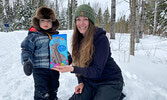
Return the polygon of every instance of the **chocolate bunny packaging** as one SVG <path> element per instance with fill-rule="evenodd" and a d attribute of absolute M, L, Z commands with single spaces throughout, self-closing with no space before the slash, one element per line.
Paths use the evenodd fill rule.
<path fill-rule="evenodd" d="M 50 67 L 51 69 L 57 66 L 61 66 L 69 64 L 68 63 L 68 53 L 67 49 L 68 51 L 67 46 L 67 34 L 55 34 L 57 35 L 52 35 L 52 39 L 49 44 L 50 48 Z"/>

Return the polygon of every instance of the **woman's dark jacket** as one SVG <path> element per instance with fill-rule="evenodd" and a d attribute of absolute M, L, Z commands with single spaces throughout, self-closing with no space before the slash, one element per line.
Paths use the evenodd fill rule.
<path fill-rule="evenodd" d="M 72 66 L 74 67 L 74 71 L 72 73 L 80 74 L 79 78 L 78 76 L 78 81 L 79 83 L 83 82 L 83 80 L 84 78 L 89 79 L 96 82 L 107 81 L 118 80 L 123 81 L 122 75 L 121 71 L 119 67 L 111 56 L 110 46 L 107 36 L 106 38 L 106 33 L 103 29 L 99 28 L 97 28 L 95 32 L 96 32 L 94 36 L 94 44 L 95 50 L 93 55 L 93 59 L 89 66 L 90 67 L 80 68 L 82 67 Z"/>

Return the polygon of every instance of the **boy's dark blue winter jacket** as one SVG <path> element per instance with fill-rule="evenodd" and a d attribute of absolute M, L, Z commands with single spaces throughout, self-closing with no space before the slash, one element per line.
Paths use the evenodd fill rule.
<path fill-rule="evenodd" d="M 30 28 L 28 35 L 23 41 L 21 44 L 22 51 L 21 55 L 22 59 L 22 63 L 23 62 L 29 59 L 33 62 L 33 68 L 49 68 L 50 66 L 50 56 L 49 52 L 50 54 L 49 44 L 50 40 L 48 35 L 44 33 L 38 31 L 32 30 L 35 28 Z M 58 34 L 58 32 L 55 32 L 55 34 Z"/>
<path fill-rule="evenodd" d="M 123 81 L 122 75 L 121 71 L 119 67 L 115 62 L 113 58 L 111 56 L 110 46 L 107 36 L 106 38 L 106 33 L 103 29 L 99 28 L 97 28 L 94 37 L 94 43 L 95 51 L 93 55 L 93 59 L 89 66 L 90 67 L 81 68 L 76 66 L 72 66 L 74 67 L 74 71 L 72 73 L 80 74 L 80 76 L 78 76 L 78 79 L 79 83 L 83 81 L 83 78 L 90 79 L 90 80 L 99 82 L 103 81 L 107 81 L 118 80 Z"/>

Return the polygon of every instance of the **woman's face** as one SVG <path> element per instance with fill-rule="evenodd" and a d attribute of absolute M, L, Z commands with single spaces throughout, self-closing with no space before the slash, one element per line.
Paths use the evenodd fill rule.
<path fill-rule="evenodd" d="M 47 30 L 51 28 L 52 28 L 52 20 L 50 19 L 40 19 L 40 27 L 45 30 Z"/>
<path fill-rule="evenodd" d="M 89 19 L 86 17 L 80 16 L 76 18 L 76 26 L 80 33 L 84 35 L 86 32 L 88 28 L 89 24 Z"/>

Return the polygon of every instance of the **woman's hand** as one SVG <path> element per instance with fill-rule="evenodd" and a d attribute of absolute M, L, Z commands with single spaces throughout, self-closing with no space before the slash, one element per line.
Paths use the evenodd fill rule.
<path fill-rule="evenodd" d="M 58 71 L 62 73 L 67 72 L 73 72 L 74 70 L 74 68 L 73 67 L 69 65 L 64 65 L 66 66 L 57 66 L 54 68 L 51 69 Z"/>
<path fill-rule="evenodd" d="M 85 84 L 82 83 L 78 84 L 75 88 L 75 94 L 81 94 L 83 89 L 84 85 Z"/>

